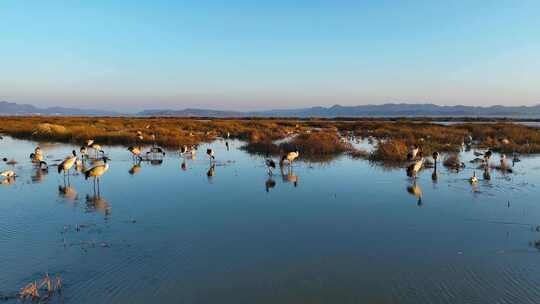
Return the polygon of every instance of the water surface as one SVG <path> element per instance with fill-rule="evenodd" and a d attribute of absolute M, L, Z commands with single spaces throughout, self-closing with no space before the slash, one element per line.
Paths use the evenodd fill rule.
<path fill-rule="evenodd" d="M 439 167 L 437 182 L 432 181 L 432 168 L 422 171 L 415 184 L 402 169 L 385 167 L 343 156 L 329 163 L 317 164 L 298 162 L 292 172 L 276 172 L 269 178 L 262 158 L 249 155 L 238 149 L 242 143 L 231 140 L 229 152 L 221 140 L 210 145 L 216 152 L 217 164 L 209 176 L 209 161 L 204 155 L 207 145 L 201 146 L 196 160 L 187 160 L 183 169 L 181 156 L 170 150 L 161 164 L 144 163 L 135 168 L 125 147 L 105 147 L 111 169 L 102 177 L 98 196 L 91 181 L 78 174 L 70 177 L 71 187 L 66 190 L 63 177 L 52 166 L 47 174 L 39 174 L 27 157 L 39 143 L 50 164 L 68 155 L 75 147 L 63 144 L 48 144 L 4 138 L 0 143 L 0 156 L 19 160 L 15 167 L 0 163 L 0 170 L 11 168 L 19 174 L 14 183 L 0 185 L 0 294 L 10 294 L 46 273 L 62 274 L 64 292 L 53 301 L 69 303 L 392 303 L 540 303 L 540 254 L 535 245 L 540 238 L 540 207 L 539 202 L 540 158 L 524 157 L 514 168 L 515 173 L 504 175 L 494 170 L 489 181 L 481 179 L 475 188 L 466 181 L 473 174 L 472 164 L 458 174 Z M 472 152 L 463 153 L 463 160 L 473 159 Z"/>

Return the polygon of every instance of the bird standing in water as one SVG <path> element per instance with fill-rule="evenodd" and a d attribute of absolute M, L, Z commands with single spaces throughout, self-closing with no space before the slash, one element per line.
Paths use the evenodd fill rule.
<path fill-rule="evenodd" d="M 207 154 L 210 160 L 210 162 L 215 161 L 215 157 L 213 149 L 209 148 L 207 150 Z"/>
<path fill-rule="evenodd" d="M 103 156 L 102 161 L 103 159 L 103 164 L 100 164 L 93 167 L 85 171 L 85 179 L 87 180 L 88 178 L 93 177 L 94 179 L 94 191 L 95 193 L 96 186 L 96 182 L 97 184 L 98 194 L 99 192 L 99 180 L 101 176 L 107 172 L 109 168 L 109 164 L 107 162 L 107 158 Z"/>
<path fill-rule="evenodd" d="M 407 167 L 407 175 L 410 177 L 416 178 L 416 177 L 418 173 L 422 168 L 424 163 L 424 160 L 422 152 L 419 152 L 417 156 L 421 158 Z"/>
<path fill-rule="evenodd" d="M 268 170 L 268 174 L 271 175 L 273 175 L 273 169 L 277 168 L 276 167 L 276 164 L 273 159 L 269 158 L 268 157 L 265 161 L 266 166 Z"/>
<path fill-rule="evenodd" d="M 59 175 L 63 170 L 64 174 L 64 179 L 67 175 L 68 177 L 68 182 L 69 180 L 69 171 L 73 166 L 75 163 L 77 159 L 77 155 L 75 150 L 72 151 L 72 156 L 67 157 L 67 158 L 58 165 L 58 171 Z"/>
<path fill-rule="evenodd" d="M 285 162 L 286 160 L 288 164 L 291 167 L 295 159 L 299 157 L 299 152 L 297 149 L 296 151 L 290 152 L 285 155 L 283 155 L 280 161 L 280 166 L 284 166 Z"/>
<path fill-rule="evenodd" d="M 478 177 L 477 179 L 475 171 L 473 171 L 473 175 L 474 176 L 470 177 L 469 182 L 472 184 L 476 184 L 478 181 Z"/>

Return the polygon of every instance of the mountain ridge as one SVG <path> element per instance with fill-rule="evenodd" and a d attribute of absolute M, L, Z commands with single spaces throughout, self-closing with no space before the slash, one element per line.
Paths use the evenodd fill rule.
<path fill-rule="evenodd" d="M 416 104 L 412 103 L 393 103 L 350 106 L 335 105 L 328 107 L 319 106 L 291 109 L 279 109 L 255 111 L 243 111 L 221 110 L 198 108 L 188 108 L 180 110 L 166 109 L 150 109 L 131 114 L 112 111 L 93 109 L 83 109 L 63 107 L 53 107 L 41 108 L 27 104 L 20 104 L 12 102 L 0 101 L 0 115 L 21 115 L 70 116 L 140 116 L 144 117 L 153 116 L 176 117 L 210 117 L 223 118 L 246 117 L 297 117 L 301 118 L 316 117 L 326 118 L 343 117 L 399 117 L 440 116 L 501 117 L 530 118 L 540 118 L 540 105 L 526 106 L 505 106 L 501 105 L 485 106 L 468 106 L 464 105 L 446 106 L 427 103 Z"/>

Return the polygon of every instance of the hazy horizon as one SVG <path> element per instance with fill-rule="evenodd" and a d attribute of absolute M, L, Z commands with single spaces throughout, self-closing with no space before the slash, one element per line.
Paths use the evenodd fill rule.
<path fill-rule="evenodd" d="M 540 68 L 540 38 L 538 34 L 540 2 L 532 1 L 509 2 L 491 1 L 441 3 L 417 1 L 368 1 L 361 3 L 349 3 L 345 1 L 274 1 L 270 2 L 218 1 L 212 3 L 155 1 L 76 2 L 70 1 L 25 2 L 10 0 L 4 2 L 0 13 L 1 37 L 0 60 L 0 100 L 44 107 L 54 106 L 103 109 L 127 112 L 159 108 L 175 109 L 194 108 L 243 111 L 300 108 L 316 106 L 379 104 L 388 103 L 431 103 L 441 105 L 508 106 L 540 104 L 540 88 L 537 84 Z"/>

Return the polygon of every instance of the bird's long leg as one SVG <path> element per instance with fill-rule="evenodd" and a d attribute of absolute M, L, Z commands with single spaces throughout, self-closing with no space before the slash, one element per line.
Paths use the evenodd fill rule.
<path fill-rule="evenodd" d="M 98 197 L 100 197 L 100 184 L 99 180 L 100 181 L 99 177 L 97 177 L 97 187 L 98 195 L 97 193 Z"/>

